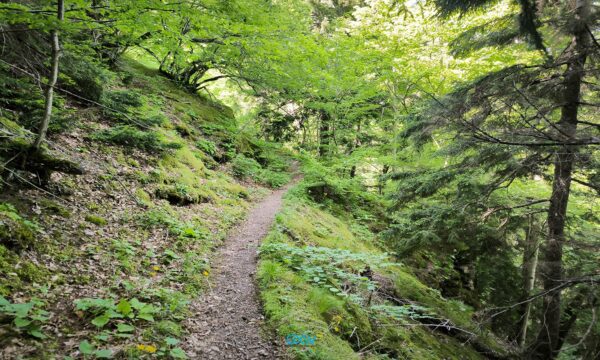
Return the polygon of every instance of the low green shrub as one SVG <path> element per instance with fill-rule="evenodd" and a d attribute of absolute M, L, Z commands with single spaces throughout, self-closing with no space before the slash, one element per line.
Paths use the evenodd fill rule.
<path fill-rule="evenodd" d="M 286 184 L 290 181 L 291 177 L 288 173 L 277 172 L 267 169 L 263 169 L 265 170 L 260 171 L 258 175 L 258 180 L 259 182 L 268 186 L 272 188 L 278 188 Z"/>
<path fill-rule="evenodd" d="M 66 52 L 65 56 L 61 60 L 61 74 L 62 86 L 74 93 L 93 101 L 97 102 L 102 99 L 103 91 L 103 83 L 107 82 L 107 77 L 103 68 L 99 64 L 89 57 L 85 57 L 80 54 L 74 54 L 70 52 Z"/>
<path fill-rule="evenodd" d="M 255 160 L 247 157 L 239 153 L 232 161 L 232 167 L 233 175 L 241 179 L 255 176 L 261 169 L 260 164 Z"/>
<path fill-rule="evenodd" d="M 179 149 L 183 146 L 180 143 L 167 141 L 158 131 L 143 131 L 129 125 L 123 125 L 96 132 L 90 137 L 94 140 L 135 148 L 150 152 L 155 152 L 160 153 L 172 149 Z"/>
<path fill-rule="evenodd" d="M 46 337 L 43 333 L 41 327 L 49 318 L 47 312 L 40 307 L 44 304 L 40 300 L 34 299 L 28 302 L 22 303 L 12 303 L 2 296 L 0 296 L 0 318 L 6 318 L 10 321 L 9 326 L 18 333 L 25 333 L 36 338 L 41 339 Z"/>
<path fill-rule="evenodd" d="M 287 173 L 274 170 L 270 168 L 263 169 L 259 163 L 255 160 L 247 157 L 239 153 L 232 162 L 232 167 L 233 175 L 238 178 L 241 179 L 251 178 L 257 182 L 274 188 L 278 188 L 290 181 L 290 175 Z"/>
<path fill-rule="evenodd" d="M 145 227 L 164 227 L 168 228 L 170 234 L 175 235 L 181 242 L 185 242 L 189 240 L 198 240 L 207 239 L 210 234 L 209 230 L 197 221 L 182 221 L 178 218 L 176 213 L 168 207 L 163 207 L 161 208 L 155 208 L 146 212 L 138 217 L 137 220 L 139 224 Z"/>
<path fill-rule="evenodd" d="M 215 156 L 217 153 L 217 147 L 215 143 L 209 140 L 201 139 L 196 142 L 196 147 L 202 151 L 206 154 L 211 156 Z"/>
<path fill-rule="evenodd" d="M 104 93 L 101 99 L 101 104 L 105 106 L 103 111 L 104 115 L 111 118 L 122 119 L 123 113 L 128 114 L 131 112 L 131 108 L 137 108 L 143 106 L 142 96 L 139 92 L 132 90 L 118 90 L 116 91 L 109 91 Z"/>
<path fill-rule="evenodd" d="M 123 299 L 117 302 L 112 299 L 83 298 L 75 300 L 75 304 L 76 310 L 87 313 L 93 317 L 91 324 L 99 328 L 101 328 L 108 324 L 113 319 L 129 319 L 130 321 L 143 320 L 153 322 L 155 317 L 161 313 L 161 309 L 155 305 L 143 302 L 135 298 L 129 300 Z M 122 327 L 126 326 L 133 331 L 132 326 L 124 323 L 115 324 Z"/>

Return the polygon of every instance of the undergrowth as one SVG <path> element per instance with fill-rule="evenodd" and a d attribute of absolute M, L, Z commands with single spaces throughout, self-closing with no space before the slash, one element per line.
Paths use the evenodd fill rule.
<path fill-rule="evenodd" d="M 308 191 L 313 188 L 314 178 L 310 177 L 289 192 L 282 212 L 277 217 L 276 224 L 261 247 L 258 277 L 263 305 L 270 324 L 282 339 L 288 342 L 288 350 L 297 359 L 348 359 L 371 358 L 383 359 L 396 358 L 424 359 L 435 358 L 460 359 L 481 359 L 485 357 L 450 336 L 430 331 L 423 323 L 433 319 L 440 319 L 493 342 L 486 333 L 473 326 L 471 309 L 462 303 L 445 299 L 436 291 L 423 284 L 405 267 L 379 248 L 375 236 L 356 216 L 346 212 L 343 221 L 325 209 L 318 209 Z M 308 344 L 290 343 L 289 339 L 302 334 L 315 340 Z M 333 212 L 343 211 L 338 207 L 333 207 Z"/>
<path fill-rule="evenodd" d="M 61 358 L 149 358 L 182 359 L 187 357 L 180 343 L 186 334 L 185 319 L 189 317 L 188 304 L 208 288 L 211 271 L 210 256 L 232 227 L 244 217 L 252 201 L 269 192 L 259 184 L 277 188 L 289 180 L 290 156 L 283 150 L 271 153 L 272 145 L 239 131 L 231 110 L 215 102 L 184 91 L 151 69 L 126 57 L 115 68 L 101 73 L 83 70 L 77 74 L 93 76 L 88 83 L 79 78 L 80 83 L 93 88 L 95 99 L 103 106 L 69 106 L 70 113 L 55 113 L 75 117 L 70 126 L 63 126 L 60 131 L 68 138 L 83 140 L 64 145 L 59 138 L 50 140 L 74 152 L 90 171 L 82 176 L 59 175 L 55 180 L 62 191 L 52 195 L 29 188 L 21 189 L 6 185 L 0 205 L 0 356 L 18 354 L 32 359 Z M 17 134 L 25 134 L 23 119 L 2 117 L 0 125 Z M 252 164 L 251 171 L 239 177 L 237 159 L 242 157 Z M 0 97 L 14 95 L 13 83 Z M 59 98 L 57 104 L 70 103 L 68 98 Z M 27 102 L 33 111 L 36 104 Z M 246 180 L 241 185 L 235 178 Z"/>

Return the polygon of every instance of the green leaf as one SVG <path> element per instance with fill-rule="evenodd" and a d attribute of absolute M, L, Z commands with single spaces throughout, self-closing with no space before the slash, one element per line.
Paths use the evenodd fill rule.
<path fill-rule="evenodd" d="M 121 323 L 117 325 L 117 331 L 120 332 L 133 332 L 135 329 L 136 328 L 128 324 L 122 323 Z"/>
<path fill-rule="evenodd" d="M 139 310 L 145 306 L 146 304 L 142 302 L 141 302 L 136 298 L 132 298 L 129 302 L 132 308 L 138 310 Z"/>
<path fill-rule="evenodd" d="M 124 316 L 120 313 L 111 309 L 109 310 L 108 310 L 104 313 L 111 318 L 124 318 Z M 130 316 L 131 318 L 131 313 Z"/>
<path fill-rule="evenodd" d="M 117 305 L 117 311 L 126 316 L 132 312 L 132 307 L 128 301 L 124 299 L 122 299 Z"/>
<path fill-rule="evenodd" d="M 112 351 L 109 349 L 103 349 L 95 351 L 94 356 L 95 354 L 96 358 L 103 359 L 111 359 L 113 356 Z"/>
<path fill-rule="evenodd" d="M 137 318 L 145 320 L 150 322 L 154 322 L 154 319 L 152 315 L 147 313 L 140 313 L 137 317 Z"/>
<path fill-rule="evenodd" d="M 91 321 L 92 324 L 98 327 L 102 327 L 106 325 L 109 321 L 110 320 L 110 316 L 106 313 L 104 313 L 104 314 L 95 318 Z"/>
<path fill-rule="evenodd" d="M 186 359 L 188 358 L 185 352 L 180 348 L 178 347 L 173 349 L 169 352 L 170 356 L 176 359 Z"/>
<path fill-rule="evenodd" d="M 138 311 L 141 313 L 153 314 L 158 312 L 158 308 L 150 304 L 146 304 Z"/>
<path fill-rule="evenodd" d="M 178 344 L 180 341 L 178 339 L 170 337 L 167 337 L 165 340 L 166 344 L 172 346 Z"/>
<path fill-rule="evenodd" d="M 16 327 L 22 328 L 26 327 L 31 324 L 31 321 L 25 318 L 18 317 L 14 319 L 14 323 Z"/>
<path fill-rule="evenodd" d="M 14 312 L 17 317 L 26 317 L 30 310 L 34 307 L 34 303 L 33 302 L 29 302 L 27 303 L 17 304 L 13 304 L 10 306 L 12 311 Z"/>
<path fill-rule="evenodd" d="M 10 305 L 10 302 L 4 297 L 0 295 L 0 306 L 3 306 Z"/>
<path fill-rule="evenodd" d="M 91 344 L 86 340 L 80 342 L 79 347 L 80 352 L 83 354 L 90 355 L 88 354 L 93 354 L 95 350 L 95 346 Z"/>
<path fill-rule="evenodd" d="M 105 341 L 104 342 L 108 341 L 109 337 L 109 334 L 103 332 L 103 333 L 100 334 L 94 337 L 94 339 L 101 341 Z"/>
<path fill-rule="evenodd" d="M 28 334 L 39 339 L 45 339 L 46 337 L 47 336 L 38 329 L 34 329 L 29 331 L 28 330 Z"/>
<path fill-rule="evenodd" d="M 164 254 L 169 257 L 173 259 L 177 259 L 181 257 L 175 253 L 175 252 L 169 249 L 168 249 L 164 251 Z"/>
<path fill-rule="evenodd" d="M 75 300 L 76 309 L 79 310 L 85 311 L 91 308 L 106 309 L 114 308 L 114 304 L 113 300 L 107 299 L 82 298 L 82 299 Z"/>
<path fill-rule="evenodd" d="M 30 319 L 34 321 L 38 321 L 43 322 L 47 321 L 49 319 L 48 317 L 41 314 L 35 314 L 37 315 L 33 315 L 29 316 Z"/>

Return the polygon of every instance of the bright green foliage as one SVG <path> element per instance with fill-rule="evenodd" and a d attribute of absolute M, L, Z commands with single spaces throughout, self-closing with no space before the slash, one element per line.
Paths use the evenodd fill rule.
<path fill-rule="evenodd" d="M 187 302 L 206 287 L 201 274 L 211 268 L 207 256 L 249 207 L 248 202 L 267 190 L 242 186 L 235 181 L 278 188 L 290 181 L 291 153 L 302 159 L 304 180 L 294 188 L 262 250 L 259 276 L 266 313 L 279 334 L 310 332 L 322 335 L 314 349 L 290 349 L 297 358 L 482 358 L 473 348 L 504 352 L 489 331 L 515 341 L 524 309 L 516 303 L 547 288 L 544 262 L 548 229 L 548 198 L 564 181 L 552 180 L 562 154 L 573 152 L 573 169 L 562 252 L 560 274 L 552 280 L 576 279 L 562 289 L 561 322 L 570 327 L 558 358 L 592 358 L 600 347 L 596 317 L 598 259 L 598 149 L 563 142 L 598 142 L 598 6 L 593 2 L 485 1 L 294 0 L 166 1 L 161 0 L 67 1 L 65 21 L 56 21 L 56 0 L 2 2 L 0 13 L 3 50 L 0 55 L 0 141 L 4 202 L 0 206 L 0 295 L 32 298 L 49 291 L 49 300 L 72 284 L 104 283 L 114 298 L 103 292 L 82 313 L 102 330 L 78 344 L 83 356 L 102 358 L 116 355 L 106 349 L 114 342 L 128 358 L 148 356 L 148 345 L 159 357 L 186 358 L 178 343 Z M 92 174 L 82 180 L 34 169 L 4 150 L 16 141 L 22 154 L 42 116 L 50 53 L 49 34 L 59 29 L 62 52 L 48 146 L 91 165 Z M 562 135 L 568 79 L 582 72 L 581 95 L 570 104 L 578 109 L 575 136 Z M 423 328 L 423 320 L 445 321 L 477 335 L 476 343 Z M 528 334 L 520 351 L 536 340 L 544 314 L 541 295 L 533 302 Z M 138 319 L 135 298 L 160 307 L 161 320 L 152 325 Z M 531 244 L 542 250 L 533 289 L 524 289 Z M 58 197 L 74 191 L 65 210 L 38 200 L 33 185 Z M 89 214 L 79 214 L 81 192 L 103 202 Z M 62 323 L 57 332 L 68 336 L 81 330 Z M 583 72 L 568 70 L 583 53 Z M 73 274 L 60 265 L 79 269 L 91 267 L 90 273 Z M 141 349 L 130 343 L 134 335 L 145 341 Z M 43 357 L 64 348 L 51 343 Z M 111 225 L 97 215 L 111 213 Z M 590 14 L 575 15 L 590 3 Z M 492 308 L 508 309 L 492 317 Z"/>
<path fill-rule="evenodd" d="M 291 333 L 301 334 L 307 332 L 316 336 L 315 345 L 304 348 L 294 346 L 290 349 L 297 358 L 358 359 L 358 352 L 367 344 L 376 341 L 367 353 L 375 359 L 392 353 L 394 357 L 413 356 L 444 356 L 450 358 L 480 358 L 477 353 L 468 348 L 462 347 L 451 338 L 442 339 L 419 326 L 419 321 L 442 316 L 455 324 L 469 328 L 471 312 L 464 304 L 448 301 L 407 272 L 402 265 L 391 262 L 388 255 L 383 253 L 370 243 L 372 236 L 367 230 L 350 226 L 336 218 L 307 204 L 297 205 L 304 201 L 297 198 L 289 198 L 283 212 L 278 218 L 276 227 L 269 235 L 261 248 L 261 261 L 259 265 L 259 280 L 262 290 L 262 298 L 267 315 L 281 338 Z M 396 288 L 395 293 L 405 303 L 401 305 L 379 297 L 377 289 L 389 282 Z M 395 278 L 404 280 L 395 284 Z"/>
<path fill-rule="evenodd" d="M 117 302 L 111 299 L 101 299 L 86 298 L 75 300 L 75 310 L 83 311 L 95 317 L 90 320 L 91 324 L 99 328 L 106 326 L 112 319 L 130 319 L 131 321 L 142 320 L 153 322 L 155 317 L 160 313 L 160 309 L 154 305 L 142 302 L 135 297 L 129 300 L 123 299 Z M 117 324 L 117 331 L 122 332 L 128 332 L 129 327 L 123 326 L 123 324 Z"/>
<path fill-rule="evenodd" d="M 273 188 L 277 188 L 289 182 L 290 177 L 287 173 L 283 172 L 287 166 L 287 164 L 283 164 L 283 170 L 279 163 L 270 164 L 268 160 L 268 167 L 264 168 L 255 160 L 247 157 L 239 153 L 232 161 L 232 170 L 235 177 L 242 179 L 250 179 Z M 272 170 L 274 168 L 277 170 Z"/>
<path fill-rule="evenodd" d="M 7 317 L 10 322 L 9 326 L 18 332 L 22 332 L 39 339 L 47 338 L 40 327 L 48 320 L 49 313 L 42 309 L 43 303 L 38 299 L 32 299 L 31 301 L 24 303 L 10 303 L 7 299 L 0 295 L 0 314 L 3 318 Z"/>

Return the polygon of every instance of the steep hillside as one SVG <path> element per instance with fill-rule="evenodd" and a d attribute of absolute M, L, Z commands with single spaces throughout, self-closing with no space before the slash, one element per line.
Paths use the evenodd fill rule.
<path fill-rule="evenodd" d="M 276 187 L 288 181 L 286 155 L 276 147 L 239 132 L 232 111 L 224 106 L 180 89 L 152 69 L 126 57 L 114 71 L 103 72 L 102 94 L 96 103 L 74 96 L 60 96 L 65 108 L 60 115 L 68 119 L 54 128 L 47 153 L 52 160 L 67 160 L 85 172 L 80 176 L 53 172 L 49 184 L 39 184 L 39 178 L 28 172 L 2 167 L 8 181 L 3 184 L 0 206 L 0 358 L 90 358 L 151 356 L 185 358 L 179 342 L 186 330 L 181 322 L 190 316 L 186 306 L 210 285 L 211 255 L 230 228 L 244 217 L 251 203 L 268 192 L 260 183 Z M 16 117 L 2 117 L 3 147 L 10 150 L 14 144 L 28 144 L 32 137 Z"/>
<path fill-rule="evenodd" d="M 357 206 L 343 210 L 344 200 L 314 202 L 314 187 L 326 188 L 330 199 L 342 193 L 323 177 L 324 171 L 314 173 L 315 162 L 309 162 L 304 166 L 308 176 L 290 192 L 274 227 L 261 246 L 258 279 L 265 313 L 270 324 L 284 340 L 294 359 L 463 359 L 510 358 L 505 345 L 474 322 L 474 310 L 460 301 L 443 298 L 439 292 L 418 280 L 411 269 L 382 250 L 380 243 L 367 225 L 374 225 L 373 218 L 356 221 L 356 215 L 364 211 Z M 368 204 L 370 195 L 364 194 L 362 200 L 346 199 L 349 204 Z"/>
<path fill-rule="evenodd" d="M 244 218 L 252 202 L 289 180 L 290 156 L 277 146 L 258 140 L 251 134 L 239 132 L 231 109 L 180 89 L 152 69 L 126 57 L 114 71 L 105 72 L 106 81 L 98 103 L 71 96 L 62 98 L 70 118 L 51 135 L 47 156 L 83 169 L 82 176 L 54 172 L 46 185 L 29 172 L 6 169 L 12 182 L 5 182 L 1 199 L 0 296 L 2 358 L 78 358 L 139 357 L 184 358 L 191 345 L 182 342 L 190 330 L 197 339 L 199 328 L 195 325 L 188 305 L 211 288 L 211 256 L 230 228 Z M 263 242 L 258 276 L 265 314 L 291 357 L 331 359 L 372 358 L 435 358 L 474 359 L 497 355 L 496 340 L 470 323 L 474 311 L 458 301 L 448 301 L 414 277 L 409 269 L 382 251 L 368 225 L 377 229 L 376 198 L 366 193 L 352 199 L 327 190 L 326 172 L 309 161 L 304 167 L 307 178 L 294 188 L 270 235 Z M 2 117 L 5 145 L 32 141 L 29 132 L 15 121 Z M 297 335 L 309 336 L 310 344 L 294 344 Z M 352 216 L 367 219 L 359 224 Z"/>

